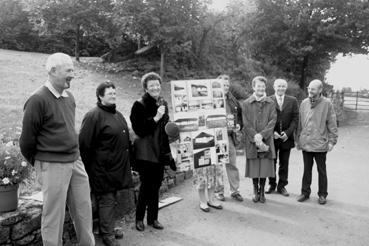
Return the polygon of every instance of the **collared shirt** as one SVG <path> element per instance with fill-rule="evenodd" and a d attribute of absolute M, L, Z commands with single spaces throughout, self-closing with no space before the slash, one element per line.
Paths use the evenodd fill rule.
<path fill-rule="evenodd" d="M 64 97 L 68 97 L 68 95 L 64 89 L 63 92 L 60 94 L 53 86 L 49 80 L 45 83 L 45 85 L 56 98 Z"/>
<path fill-rule="evenodd" d="M 276 99 L 278 104 L 280 108 L 281 110 L 284 102 L 285 95 L 280 96 L 277 94 L 275 94 Z"/>

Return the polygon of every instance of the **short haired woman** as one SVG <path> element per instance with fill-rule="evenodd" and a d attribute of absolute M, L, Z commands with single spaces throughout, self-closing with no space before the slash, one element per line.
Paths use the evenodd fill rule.
<path fill-rule="evenodd" d="M 264 203 L 266 202 L 264 190 L 266 177 L 275 177 L 274 165 L 275 153 L 273 136 L 275 123 L 276 125 L 277 115 L 274 103 L 272 99 L 266 96 L 265 90 L 267 81 L 265 77 L 257 76 L 252 81 L 252 87 L 255 93 L 243 102 L 243 116 L 244 130 L 246 137 L 246 172 L 245 176 L 253 179 L 254 194 L 252 201 Z"/>
<path fill-rule="evenodd" d="M 135 166 L 139 173 L 141 182 L 136 210 L 136 229 L 140 231 L 144 230 L 143 220 L 147 208 L 147 224 L 156 229 L 164 229 L 163 225 L 158 220 L 159 190 L 163 179 L 165 163 L 169 155 L 171 157 L 168 136 L 165 130 L 165 126 L 169 119 L 167 102 L 161 96 L 161 86 L 162 78 L 157 74 L 152 72 L 144 75 L 141 80 L 142 86 L 145 92 L 141 99 L 134 102 L 131 111 L 130 117 L 133 130 L 137 136 L 134 142 L 134 146 L 136 154 L 136 162 Z"/>
<path fill-rule="evenodd" d="M 125 188 L 132 187 L 132 179 L 129 158 L 129 149 L 130 143 L 128 126 L 124 117 L 120 112 L 116 110 L 116 92 L 115 85 L 110 82 L 103 82 L 96 88 L 97 106 L 88 112 L 84 117 L 79 136 L 80 153 L 87 172 L 88 174 L 92 193 L 95 198 L 98 212 L 99 224 L 99 228 L 104 244 L 108 246 L 112 245 L 115 246 L 119 245 L 115 238 L 114 229 L 114 209 L 116 201 L 116 195 L 117 191 Z"/>

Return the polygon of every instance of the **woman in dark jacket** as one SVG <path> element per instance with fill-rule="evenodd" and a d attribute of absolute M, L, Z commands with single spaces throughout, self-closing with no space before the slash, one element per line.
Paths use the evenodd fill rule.
<path fill-rule="evenodd" d="M 277 119 L 277 115 L 274 103 L 272 99 L 266 96 L 265 90 L 267 79 L 261 76 L 256 76 L 252 82 L 252 86 L 255 93 L 243 102 L 243 117 L 244 129 L 246 136 L 246 176 L 253 179 L 254 192 L 253 201 L 264 203 L 266 199 L 264 190 L 266 177 L 275 177 L 274 162 L 275 157 L 274 138 L 274 128 Z"/>
<path fill-rule="evenodd" d="M 116 202 L 116 191 L 126 188 L 132 187 L 132 181 L 129 158 L 129 148 L 130 144 L 129 133 L 126 120 L 120 112 L 116 110 L 116 92 L 114 84 L 109 82 L 104 82 L 97 87 L 96 94 L 98 102 L 96 107 L 89 111 L 85 116 L 83 120 L 79 136 L 80 153 L 87 172 L 89 176 L 91 190 L 96 200 L 98 210 L 99 224 L 99 229 L 103 238 L 103 242 L 107 245 L 119 245 L 114 236 L 114 206 Z"/>
<path fill-rule="evenodd" d="M 136 168 L 140 175 L 141 182 L 138 200 L 136 210 L 136 229 L 140 231 L 144 230 L 143 220 L 145 215 L 145 211 L 147 207 L 147 224 L 157 229 L 164 229 L 158 220 L 158 213 L 159 191 L 162 181 L 164 173 L 164 166 L 171 155 L 169 145 L 168 136 L 165 131 L 165 126 L 169 119 L 167 102 L 160 96 L 162 79 L 157 73 L 148 73 L 143 76 L 141 82 L 145 93 L 142 98 L 133 104 L 130 117 L 133 129 L 137 137 L 134 142 L 134 146 L 136 154 Z"/>

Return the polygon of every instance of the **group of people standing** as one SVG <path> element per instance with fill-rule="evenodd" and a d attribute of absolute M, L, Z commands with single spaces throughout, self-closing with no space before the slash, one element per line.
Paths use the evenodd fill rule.
<path fill-rule="evenodd" d="M 227 112 L 228 108 L 241 109 L 238 111 L 234 109 L 233 114 L 242 114 L 242 121 L 236 122 L 242 127 L 237 127 L 234 133 L 239 131 L 243 128 L 246 152 L 246 167 L 245 176 L 252 179 L 253 187 L 253 202 L 266 203 L 265 195 L 276 191 L 284 196 L 290 196 L 287 190 L 288 178 L 289 160 L 291 149 L 296 146 L 298 150 L 302 150 L 303 156 L 304 169 L 301 192 L 297 199 L 300 203 L 307 200 L 311 192 L 312 170 L 314 159 L 317 165 L 319 176 L 318 202 L 322 205 L 326 203 L 327 191 L 326 156 L 337 142 L 338 134 L 336 117 L 332 103 L 326 98 L 322 96 L 323 84 L 318 80 L 311 81 L 308 87 L 308 98 L 302 101 L 299 109 L 297 98 L 285 94 L 289 83 L 283 79 L 275 79 L 274 84 L 275 95 L 267 97 L 266 92 L 267 78 L 258 75 L 252 81 L 253 94 L 242 103 L 241 107 L 230 104 L 228 99 L 233 97 L 230 91 L 225 89 L 226 96 Z M 230 149 L 229 147 L 230 163 L 225 165 L 230 185 L 231 197 L 238 201 L 244 200 L 238 191 L 239 183 L 239 174 L 233 154 L 234 142 L 234 135 L 229 135 Z M 220 201 L 225 201 L 224 192 L 224 185 L 215 195 Z M 270 185 L 266 191 L 265 187 L 267 177 Z M 277 163 L 279 164 L 278 175 L 276 175 Z M 229 86 L 229 82 L 225 81 L 225 88 Z M 200 208 L 205 211 L 204 206 L 200 203 Z M 228 76 L 219 79 L 229 80 Z"/>
<path fill-rule="evenodd" d="M 119 245 L 115 237 L 114 226 L 114 209 L 117 191 L 132 186 L 131 161 L 135 160 L 135 168 L 139 173 L 141 182 L 136 210 L 136 230 L 145 231 L 144 218 L 147 210 L 147 225 L 159 230 L 165 228 L 158 220 L 159 191 L 163 177 L 165 164 L 175 170 L 173 145 L 169 144 L 178 138 L 178 129 L 169 124 L 168 104 L 161 96 L 161 77 L 155 73 L 149 73 L 143 76 L 141 82 L 145 93 L 140 100 L 135 101 L 131 109 L 130 120 L 136 137 L 131 140 L 126 119 L 116 108 L 116 89 L 113 83 L 103 82 L 96 89 L 97 105 L 84 116 L 79 135 L 75 132 L 75 101 L 73 95 L 67 90 L 73 77 L 73 62 L 67 54 L 57 53 L 49 56 L 45 66 L 49 76 L 46 83 L 31 95 L 25 104 L 20 146 L 22 154 L 35 168 L 38 180 L 42 187 L 43 203 L 41 230 L 43 245 L 61 245 L 66 204 L 74 222 L 79 245 L 95 246 L 92 224 L 93 210 L 98 218 L 98 231 L 105 245 Z M 261 76 L 254 78 L 252 84 L 255 93 L 241 104 L 237 101 L 229 90 L 229 76 L 223 76 L 226 99 L 226 112 L 236 115 L 236 129 L 228 131 L 230 162 L 225 167 L 230 185 L 231 197 L 238 201 L 243 201 L 239 188 L 239 172 L 236 165 L 236 147 L 243 131 L 246 145 L 246 177 L 252 178 L 254 187 L 253 202 L 265 202 L 265 193 L 272 193 L 275 189 L 283 195 L 288 196 L 286 188 L 288 181 L 288 162 L 290 151 L 294 146 L 294 135 L 296 135 L 297 147 L 303 149 L 304 171 L 302 189 L 298 201 L 309 199 L 313 160 L 317 163 L 319 175 L 319 203 L 324 204 L 327 194 L 326 153 L 332 149 L 337 140 L 337 129 L 333 105 L 321 95 L 322 83 L 316 80 L 311 82 L 308 89 L 309 97 L 302 102 L 299 112 L 296 98 L 285 95 L 288 83 L 284 80 L 276 80 L 274 86 L 276 93 L 273 97 L 267 97 L 265 91 L 267 80 Z M 222 209 L 222 205 L 214 197 L 224 201 L 223 166 L 214 165 L 195 170 L 194 182 L 199 193 L 201 209 L 207 213 L 211 208 Z M 277 184 L 275 177 L 277 154 L 279 154 L 279 180 Z M 270 187 L 266 192 L 264 187 L 268 176 Z"/>

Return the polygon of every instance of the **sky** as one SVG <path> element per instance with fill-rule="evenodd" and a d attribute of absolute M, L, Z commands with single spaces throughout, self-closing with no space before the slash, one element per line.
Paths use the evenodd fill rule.
<path fill-rule="evenodd" d="M 326 76 L 326 80 L 329 84 L 333 85 L 335 89 L 342 89 L 342 87 L 350 87 L 354 90 L 369 89 L 369 55 L 360 55 L 346 56 L 338 55 L 336 62 L 331 65 L 331 67 Z"/>

